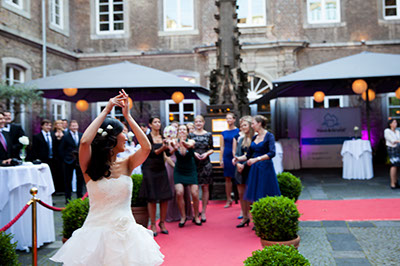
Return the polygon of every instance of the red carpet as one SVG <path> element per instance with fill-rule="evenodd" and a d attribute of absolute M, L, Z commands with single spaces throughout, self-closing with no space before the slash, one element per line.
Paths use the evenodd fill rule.
<path fill-rule="evenodd" d="M 400 204 L 400 199 L 396 198 L 397 199 L 372 199 L 350 200 L 299 200 L 297 203 L 298 209 L 301 214 L 300 220 L 303 221 L 338 220 L 355 221 L 378 220 L 400 220 L 400 212 L 399 208 Z"/>
<path fill-rule="evenodd" d="M 161 247 L 161 251 L 165 256 L 165 266 L 215 266 L 228 266 L 243 265 L 243 261 L 255 250 L 262 248 L 259 239 L 251 229 L 253 225 L 251 222 L 249 227 L 241 228 L 236 228 L 236 225 L 241 221 L 236 218 L 240 212 L 240 204 L 234 205 L 231 208 L 223 209 L 225 202 L 219 201 L 211 201 L 207 211 L 207 222 L 201 226 L 197 226 L 188 220 L 184 228 L 178 228 L 178 222 L 168 223 L 166 225 L 169 231 L 169 235 L 160 234 L 155 238 Z M 341 220 L 354 221 L 377 220 L 400 220 L 400 211 L 398 211 L 400 204 L 400 199 L 367 199 L 365 200 L 299 200 L 297 203 L 299 211 L 302 215 L 299 220 L 304 221 Z"/>

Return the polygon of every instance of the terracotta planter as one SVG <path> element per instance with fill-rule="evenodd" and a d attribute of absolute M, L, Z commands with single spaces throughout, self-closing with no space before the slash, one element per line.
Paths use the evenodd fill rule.
<path fill-rule="evenodd" d="M 131 207 L 132 211 L 132 213 L 136 221 L 136 223 L 140 224 L 146 228 L 147 228 L 149 217 L 148 211 L 146 206 L 142 207 Z"/>
<path fill-rule="evenodd" d="M 286 241 L 272 241 L 260 239 L 261 240 L 261 244 L 263 247 L 267 246 L 271 246 L 275 244 L 284 245 L 292 245 L 297 249 L 298 249 L 300 242 L 300 236 L 296 236 L 298 237 L 292 240 Z"/>
<path fill-rule="evenodd" d="M 68 238 L 63 237 L 62 240 L 63 245 L 66 241 L 67 243 Z"/>

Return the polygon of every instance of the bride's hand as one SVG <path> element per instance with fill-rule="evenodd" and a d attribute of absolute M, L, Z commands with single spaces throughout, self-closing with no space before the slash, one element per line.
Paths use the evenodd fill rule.
<path fill-rule="evenodd" d="M 129 96 L 127 94 L 124 90 L 121 90 L 119 94 L 123 96 L 123 99 L 124 107 L 122 107 L 122 112 L 125 118 L 129 115 L 129 99 L 128 101 Z"/>
<path fill-rule="evenodd" d="M 124 101 L 124 96 L 120 91 L 120 94 L 118 96 L 114 97 L 109 100 L 107 105 L 106 108 L 108 112 L 110 112 L 114 106 L 118 106 L 122 108 L 125 106 Z"/>

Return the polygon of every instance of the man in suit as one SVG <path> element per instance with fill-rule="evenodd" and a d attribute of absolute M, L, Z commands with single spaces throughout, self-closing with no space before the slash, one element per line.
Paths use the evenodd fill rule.
<path fill-rule="evenodd" d="M 83 176 L 79 164 L 79 160 L 78 156 L 80 140 L 82 136 L 82 133 L 78 132 L 79 126 L 78 122 L 76 120 L 72 120 L 69 127 L 61 141 L 59 148 L 59 152 L 60 156 L 63 161 L 64 178 L 65 192 L 66 201 L 71 200 L 72 186 L 72 182 L 73 170 L 76 169 L 77 187 L 77 197 L 79 198 L 83 196 L 82 189 L 83 191 L 83 183 L 84 185 Z"/>
<path fill-rule="evenodd" d="M 5 117 L 3 112 L 0 112 L 0 163 L 3 164 L 10 164 L 11 160 L 11 154 L 12 150 L 10 145 L 11 141 L 8 133 L 3 131 L 3 130 L 5 126 Z"/>
<path fill-rule="evenodd" d="M 22 149 L 22 145 L 19 141 L 20 136 L 25 136 L 25 133 L 21 126 L 22 125 L 15 124 L 11 122 L 11 112 L 5 110 L 4 114 L 5 122 L 5 126 L 3 130 L 9 134 L 11 143 L 10 142 L 11 150 L 11 157 L 14 158 L 19 158 L 19 154 L 21 149 Z"/>

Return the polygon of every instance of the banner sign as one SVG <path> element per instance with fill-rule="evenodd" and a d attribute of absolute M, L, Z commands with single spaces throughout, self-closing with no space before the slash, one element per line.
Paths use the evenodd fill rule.
<path fill-rule="evenodd" d="M 302 168 L 319 168 L 342 167 L 342 158 L 340 154 L 343 142 L 350 139 L 354 138 L 355 134 L 355 127 L 361 128 L 361 112 L 360 108 L 317 108 L 313 109 L 301 109 L 300 118 L 300 134 L 301 156 Z"/>

